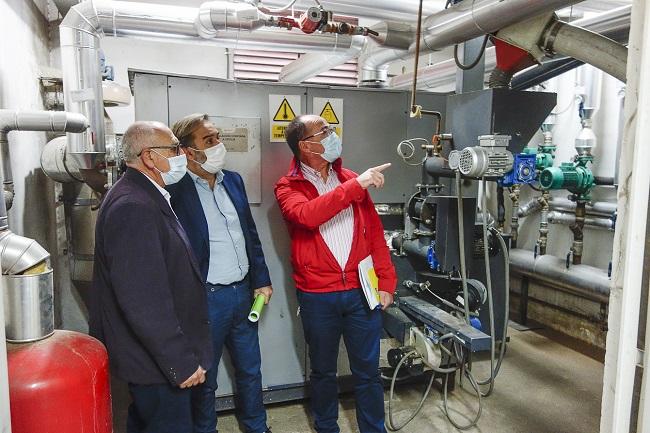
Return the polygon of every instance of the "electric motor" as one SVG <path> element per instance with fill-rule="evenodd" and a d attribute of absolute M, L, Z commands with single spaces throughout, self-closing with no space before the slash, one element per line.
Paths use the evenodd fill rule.
<path fill-rule="evenodd" d="M 449 156 L 449 166 L 454 170 L 458 170 L 465 176 L 477 178 L 482 177 L 501 177 L 513 169 L 514 158 L 511 152 L 506 149 L 511 136 L 492 135 L 478 137 L 480 146 L 468 147 L 460 151 L 452 151 Z"/>

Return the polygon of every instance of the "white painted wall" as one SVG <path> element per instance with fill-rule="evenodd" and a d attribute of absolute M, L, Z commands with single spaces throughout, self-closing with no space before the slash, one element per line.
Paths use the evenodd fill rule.
<path fill-rule="evenodd" d="M 38 80 L 40 68 L 49 64 L 49 43 L 47 22 L 40 11 L 46 10 L 45 1 L 7 0 L 0 0 L 0 108 L 33 110 L 43 109 Z M 44 133 L 14 132 L 9 137 L 16 194 L 13 207 L 9 212 L 10 227 L 14 232 L 35 238 L 44 244 L 47 237 L 48 201 L 52 198 L 45 193 L 48 182 L 40 169 L 40 151 L 45 143 L 46 138 Z M 10 432 L 9 407 L 7 388 L 7 369 L 5 353 L 4 320 L 2 320 L 0 335 L 0 433 Z"/>

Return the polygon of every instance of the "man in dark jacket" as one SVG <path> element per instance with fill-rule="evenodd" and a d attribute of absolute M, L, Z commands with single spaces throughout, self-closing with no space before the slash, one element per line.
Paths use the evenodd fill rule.
<path fill-rule="evenodd" d="M 247 320 L 254 296 L 263 295 L 267 304 L 272 294 L 271 283 L 260 241 L 250 209 L 242 178 L 238 173 L 223 169 L 227 151 L 220 139 L 218 129 L 210 122 L 207 114 L 191 114 L 175 123 L 172 129 L 180 141 L 183 152 L 187 155 L 189 172 L 177 184 L 167 187 L 171 194 L 171 204 L 187 233 L 199 263 L 202 279 L 206 287 L 215 354 L 215 365 L 207 373 L 201 401 L 198 405 L 202 410 L 195 420 L 205 432 L 216 430 L 215 392 L 217 388 L 217 372 L 224 345 L 228 348 L 234 365 L 237 394 L 238 417 L 247 433 L 262 433 L 268 431 L 262 391 L 261 359 L 257 324 Z"/>
<path fill-rule="evenodd" d="M 127 171 L 105 197 L 97 219 L 93 289 L 90 317 L 90 333 L 106 345 L 113 374 L 128 383 L 133 402 L 129 408 L 127 433 L 197 433 L 193 420 L 193 400 L 205 379 L 205 372 L 212 366 L 213 354 L 203 281 L 188 239 L 171 208 L 168 193 L 163 187 L 177 181 L 185 172 L 185 157 L 180 153 L 178 140 L 166 126 L 157 122 L 136 122 L 127 129 L 123 141 Z"/>
<path fill-rule="evenodd" d="M 305 337 L 309 350 L 310 363 L 311 403 L 317 433 L 336 433 L 340 431 L 337 423 L 338 413 L 337 390 L 337 358 L 340 339 L 344 339 L 355 384 L 355 395 L 357 422 L 361 433 L 385 433 L 383 390 L 378 370 L 380 341 L 382 326 L 381 311 L 370 309 L 360 287 L 358 264 L 370 256 L 378 279 L 378 287 L 381 307 L 385 308 L 392 304 L 397 278 L 384 237 L 382 224 L 367 191 L 370 186 L 380 188 L 384 182 L 383 172 L 390 164 L 372 168 L 359 175 L 343 167 L 340 157 L 342 149 L 341 140 L 322 117 L 311 115 L 296 117 L 288 126 L 285 132 L 287 141 L 295 156 L 288 173 L 276 183 L 275 192 L 281 211 L 287 223 L 291 240 L 291 259 Z"/>

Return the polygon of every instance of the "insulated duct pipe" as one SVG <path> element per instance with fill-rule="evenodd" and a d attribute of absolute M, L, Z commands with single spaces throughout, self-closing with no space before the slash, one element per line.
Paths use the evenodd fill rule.
<path fill-rule="evenodd" d="M 574 225 L 576 222 L 576 218 L 575 214 L 566 213 L 559 211 L 551 211 L 548 215 L 548 221 L 552 224 L 558 224 L 570 226 Z M 615 221 L 613 218 L 593 217 L 586 217 L 584 220 L 584 226 L 588 227 L 599 228 L 610 230 L 615 230 Z"/>
<path fill-rule="evenodd" d="M 365 0 L 320 0 L 320 2 L 326 10 L 330 10 L 337 14 L 385 21 L 389 20 L 402 22 L 415 23 L 417 20 L 419 0 L 375 0 L 371 1 Z M 428 0 L 423 3 L 423 12 L 424 16 L 430 15 L 444 8 L 446 0 Z M 289 0 L 264 0 L 259 2 L 259 5 L 270 8 L 280 8 L 286 6 Z M 316 6 L 314 0 L 297 0 L 293 7 L 297 10 L 306 10 L 310 7 Z"/>
<path fill-rule="evenodd" d="M 477 1 L 464 1 L 430 16 L 423 21 L 422 28 L 421 47 L 430 50 L 438 50 L 448 46 L 458 44 L 499 30 L 508 26 L 530 18 L 581 2 L 581 0 L 479 0 Z M 415 53 L 416 42 L 412 42 L 408 52 Z"/>
<path fill-rule="evenodd" d="M 199 9 L 194 8 L 121 1 L 89 0 L 73 6 L 60 25 L 62 63 L 65 107 L 66 111 L 83 114 L 89 120 L 90 128 L 82 134 L 68 134 L 69 155 L 75 158 L 78 166 L 83 170 L 101 168 L 105 152 L 105 138 L 101 78 L 99 67 L 99 40 L 101 36 L 122 36 L 161 40 L 194 41 L 208 41 L 200 36 L 197 26 L 205 31 L 207 24 L 204 11 L 203 20 L 199 20 Z M 352 40 L 350 36 L 330 35 L 306 35 L 284 30 L 248 32 L 242 28 L 223 30 L 217 26 L 229 15 L 208 13 L 209 17 L 216 17 L 215 35 L 203 33 L 207 36 L 214 36 L 208 40 L 217 45 L 247 48 L 251 45 L 272 47 L 277 50 L 290 47 L 295 50 L 335 52 L 350 49 Z"/>
<path fill-rule="evenodd" d="M 423 20 L 420 47 L 421 53 L 440 50 L 446 47 L 464 42 L 486 34 L 493 33 L 500 29 L 535 16 L 577 3 L 582 0 L 480 0 L 478 1 L 465 1 L 431 15 Z M 378 70 L 384 69 L 386 64 L 398 59 L 407 55 L 411 56 L 415 54 L 416 42 L 411 42 L 407 51 L 394 51 L 390 54 L 366 55 L 365 60 L 369 64 L 361 67 L 369 71 L 372 65 L 376 65 Z M 446 60 L 444 67 L 446 72 L 449 65 Z M 391 87 L 396 87 L 391 81 Z"/>
<path fill-rule="evenodd" d="M 624 6 L 595 16 L 574 21 L 572 25 L 603 34 L 609 37 L 616 37 L 619 42 L 626 42 L 625 29 L 629 30 L 631 15 L 631 6 Z M 449 59 L 418 70 L 418 88 L 427 89 L 433 89 L 448 85 L 453 85 L 456 77 L 456 67 L 453 59 Z M 413 72 L 396 76 L 391 79 L 389 87 L 399 89 L 406 89 L 411 87 L 414 76 Z M 487 47 L 485 55 L 486 72 L 496 67 L 496 56 L 494 47 Z M 529 69 L 515 76 L 514 80 L 517 81 L 520 75 L 529 75 L 538 68 L 542 71 L 544 65 Z M 564 60 L 556 60 L 552 62 L 572 62 L 572 66 L 578 66 L 583 64 L 576 60 L 568 59 Z M 528 82 L 532 78 L 528 77 Z M 389 59 L 388 62 L 395 60 Z"/>
<path fill-rule="evenodd" d="M 88 128 L 88 121 L 84 116 L 77 113 L 46 111 L 26 111 L 0 110 L 0 144 L 2 144 L 2 163 L 4 175 L 11 176 L 10 162 L 9 157 L 7 135 L 9 131 L 40 131 L 81 133 Z M 39 243 L 32 239 L 15 234 L 8 229 L 8 224 L 4 196 L 0 196 L 0 258 L 2 270 L 2 274 L 9 275 L 19 274 L 48 259 L 50 255 Z"/>
<path fill-rule="evenodd" d="M 373 38 L 371 38 L 364 51 L 359 58 L 359 85 L 366 87 L 382 87 L 386 85 L 389 63 L 398 59 L 405 59 L 409 57 L 408 50 L 412 40 L 415 38 L 416 30 L 413 25 L 391 21 L 386 21 L 371 28 L 380 35 Z"/>
<path fill-rule="evenodd" d="M 80 133 L 88 129 L 88 120 L 82 115 L 74 113 L 50 111 L 20 111 L 0 109 L 0 150 L 2 162 L 2 177 L 5 191 L 3 203 L 0 207 L 0 230 L 7 228 L 7 209 L 11 207 L 11 202 L 13 198 L 13 178 L 12 174 L 8 138 L 9 132 L 16 131 L 72 132 Z"/>
<path fill-rule="evenodd" d="M 338 66 L 354 58 L 359 57 L 362 52 L 381 51 L 382 55 L 375 56 L 373 61 L 381 61 L 383 55 L 390 60 L 397 53 L 404 52 L 409 46 L 415 34 L 413 26 L 407 23 L 391 21 L 384 21 L 370 28 L 379 34 L 371 39 L 359 36 L 354 36 L 351 48 L 339 54 L 307 54 L 283 67 L 279 78 L 279 82 L 294 83 L 299 83 L 314 76 Z M 373 83 L 386 83 L 388 65 L 382 68 L 377 68 L 373 63 L 360 58 L 360 64 L 364 65 L 360 69 L 360 82 L 367 86 L 373 87 Z"/>
<path fill-rule="evenodd" d="M 610 202 L 591 202 L 586 205 L 586 210 L 588 215 L 605 216 L 603 217 L 609 218 L 617 212 L 617 204 Z M 518 216 L 521 218 L 528 216 L 540 210 L 542 205 L 542 202 L 539 197 L 534 197 L 520 207 L 518 211 Z M 551 208 L 563 212 L 571 212 L 575 211 L 576 203 L 568 199 L 559 197 L 552 197 L 550 203 Z"/>
<path fill-rule="evenodd" d="M 628 51 L 625 46 L 601 35 L 577 26 L 560 21 L 556 21 L 547 30 L 542 46 L 547 52 L 555 53 L 573 58 L 594 66 L 626 83 L 626 71 Z"/>
<path fill-rule="evenodd" d="M 520 249 L 511 249 L 510 254 L 511 272 L 536 280 L 545 284 L 602 302 L 608 302 L 611 283 L 606 271 L 587 265 L 573 265 L 567 270 L 566 261 L 548 254 L 535 258 L 534 252 Z"/>
<path fill-rule="evenodd" d="M 278 81 L 284 83 L 290 83 L 297 84 L 326 71 L 345 63 L 350 60 L 359 56 L 366 44 L 366 37 L 357 35 L 352 37 L 352 43 L 349 49 L 337 54 L 311 53 L 306 54 L 286 65 L 281 69 Z"/>

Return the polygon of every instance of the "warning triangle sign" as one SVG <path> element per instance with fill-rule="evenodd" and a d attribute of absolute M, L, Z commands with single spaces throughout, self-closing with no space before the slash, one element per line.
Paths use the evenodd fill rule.
<path fill-rule="evenodd" d="M 273 116 L 273 121 L 289 122 L 293 120 L 296 116 L 294 112 L 286 98 L 284 98 L 277 111 L 274 117 Z"/>
<path fill-rule="evenodd" d="M 329 101 L 325 104 L 325 105 L 322 111 L 321 110 L 320 117 L 321 117 L 327 121 L 330 125 L 334 124 L 338 124 L 340 123 L 338 118 L 335 113 L 333 108 Z"/>

